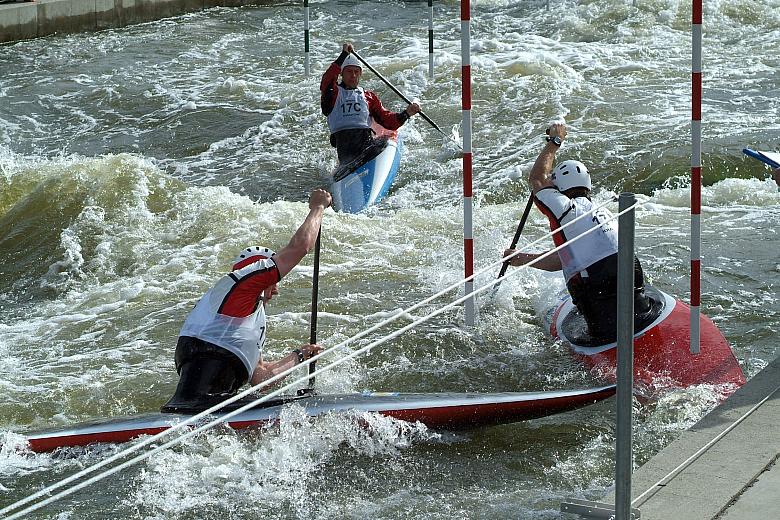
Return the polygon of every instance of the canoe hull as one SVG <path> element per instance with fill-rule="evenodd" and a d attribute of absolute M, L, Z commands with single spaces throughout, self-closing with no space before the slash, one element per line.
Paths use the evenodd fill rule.
<path fill-rule="evenodd" d="M 683 388 L 702 384 L 717 385 L 725 397 L 745 383 L 744 374 L 725 337 L 709 317 L 700 314 L 701 342 L 700 354 L 695 355 L 690 352 L 690 307 L 666 293 L 653 289 L 665 299 L 662 313 L 650 324 L 635 334 L 634 347 L 634 382 L 641 394 L 652 395 L 661 390 L 671 388 Z M 559 339 L 568 344 L 574 356 L 597 375 L 608 381 L 615 381 L 616 368 L 616 343 L 587 346 L 580 344 L 564 331 L 564 321 L 568 315 L 576 310 L 568 294 L 562 294 L 554 306 L 549 309 L 544 318 L 546 329 L 554 339 Z"/>
<path fill-rule="evenodd" d="M 265 426 L 277 422 L 283 407 L 295 403 L 301 405 L 309 416 L 313 417 L 327 413 L 370 412 L 410 422 L 420 422 L 431 428 L 452 430 L 515 422 L 543 417 L 583 407 L 610 397 L 615 393 L 614 385 L 581 390 L 479 394 L 421 394 L 375 393 L 328 395 L 314 395 L 281 399 L 242 412 L 226 420 L 230 427 L 236 429 Z M 121 443 L 145 435 L 157 434 L 187 419 L 188 415 L 165 413 L 153 413 L 138 416 L 88 423 L 26 435 L 30 448 L 36 452 L 45 452 L 64 447 L 82 446 L 102 442 Z"/>
<path fill-rule="evenodd" d="M 387 194 L 398 172 L 403 148 L 402 140 L 396 132 L 385 131 L 384 135 L 388 140 L 386 147 L 378 156 L 358 167 L 346 176 L 331 184 L 331 193 L 333 197 L 333 206 L 335 210 L 350 213 L 358 213 L 382 200 Z"/>

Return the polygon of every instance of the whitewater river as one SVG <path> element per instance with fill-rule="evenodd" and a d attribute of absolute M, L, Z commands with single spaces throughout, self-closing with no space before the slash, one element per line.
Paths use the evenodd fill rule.
<path fill-rule="evenodd" d="M 336 164 L 319 107 L 319 78 L 348 39 L 376 69 L 422 107 L 446 132 L 460 135 L 460 13 L 457 1 L 435 2 L 436 78 L 428 77 L 427 2 L 341 1 L 312 3 L 312 76 L 304 77 L 301 2 L 212 10 L 111 31 L 52 37 L 0 46 L 0 506 L 6 506 L 118 451 L 114 445 L 37 455 L 24 450 L 22 432 L 92 419 L 156 411 L 176 387 L 173 350 L 183 318 L 243 245 L 282 247 L 306 214 L 306 197 Z M 472 24 L 476 268 L 490 265 L 509 243 L 529 193 L 524 178 L 539 151 L 546 123 L 565 117 L 571 134 L 559 156 L 579 158 L 591 167 L 599 203 L 629 189 L 645 203 L 637 218 L 637 252 L 655 285 L 685 300 L 689 298 L 690 3 L 675 0 L 587 1 L 516 2 L 478 1 Z M 62 519 L 296 518 L 413 519 L 560 518 L 559 503 L 569 497 L 598 499 L 613 485 L 614 399 L 592 407 L 550 418 L 462 433 L 440 433 L 378 417 L 330 417 L 312 423 L 300 420 L 294 407 L 278 427 L 262 433 L 207 432 L 31 514 L 31 518 Z M 780 144 L 780 1 L 704 1 L 704 151 L 702 308 L 724 332 L 748 378 L 779 354 L 780 194 L 762 164 L 741 154 L 743 146 L 775 151 Z M 386 201 L 362 215 L 326 213 L 323 228 L 318 339 L 330 347 L 462 278 L 462 162 L 444 138 L 417 117 L 402 129 L 406 150 L 397 181 Z M 319 391 L 483 392 L 547 390 L 601 385 L 544 333 L 536 313 L 563 284 L 560 276 L 522 270 L 504 282 L 495 298 L 478 300 L 478 326 L 465 329 L 461 306 L 316 379 Z M 700 387 L 670 392 L 651 405 L 635 404 L 635 460 L 640 466 L 714 406 L 720 389 Z M 285 280 L 270 307 L 269 359 L 282 355 L 308 339 L 312 265 L 311 256 Z M 455 291 L 357 343 L 360 347 L 455 298 Z M 394 111 L 406 106 L 368 70 L 362 80 Z M 545 219 L 534 210 L 520 242 L 526 244 L 546 234 Z M 477 279 L 478 287 L 496 276 L 493 270 Z"/>

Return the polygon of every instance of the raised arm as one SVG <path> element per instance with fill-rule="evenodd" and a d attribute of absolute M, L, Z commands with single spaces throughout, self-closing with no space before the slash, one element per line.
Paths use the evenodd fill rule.
<path fill-rule="evenodd" d="M 344 43 L 342 47 L 342 51 L 335 61 L 329 67 L 323 75 L 320 83 L 321 97 L 321 108 L 323 115 L 328 116 L 335 106 L 338 80 L 342 65 L 347 57 L 352 52 L 353 48 L 352 43 Z"/>
<path fill-rule="evenodd" d="M 550 176 L 552 170 L 555 157 L 560 145 L 555 143 L 555 137 L 559 138 L 561 143 L 566 137 L 567 131 L 565 123 L 553 123 L 548 129 L 548 133 L 551 140 L 547 141 L 542 151 L 536 160 L 529 174 L 529 183 L 532 191 L 535 195 L 541 189 L 553 186 Z"/>
<path fill-rule="evenodd" d="M 283 277 L 293 269 L 314 246 L 320 229 L 323 214 L 325 209 L 331 205 L 332 201 L 331 195 L 327 191 L 320 189 L 315 189 L 311 194 L 309 200 L 309 212 L 304 221 L 292 237 L 290 241 L 286 246 L 275 254 L 274 259 L 281 277 Z"/>

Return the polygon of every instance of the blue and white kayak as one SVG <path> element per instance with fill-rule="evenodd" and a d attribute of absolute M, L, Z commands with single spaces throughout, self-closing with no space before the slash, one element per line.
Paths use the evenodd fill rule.
<path fill-rule="evenodd" d="M 261 428 L 276 423 L 283 408 L 295 404 L 301 406 L 310 417 L 331 413 L 362 412 L 374 413 L 409 422 L 419 422 L 433 429 L 453 430 L 508 423 L 544 417 L 594 404 L 615 394 L 615 385 L 586 389 L 536 392 L 407 394 L 394 392 L 372 392 L 326 395 L 311 394 L 283 397 L 261 403 L 226 420 L 232 429 Z M 141 436 L 158 434 L 187 419 L 192 415 L 173 413 L 151 413 L 137 416 L 117 418 L 74 425 L 67 427 L 25 434 L 31 451 L 46 452 L 65 447 L 83 446 L 95 443 L 115 443 L 126 442 Z M 249 401 L 239 400 L 228 407 L 234 411 Z M 217 418 L 226 412 L 213 414 Z"/>
<path fill-rule="evenodd" d="M 744 148 L 743 153 L 751 157 L 759 160 L 767 165 L 773 169 L 780 168 L 780 153 L 775 152 L 771 152 L 759 151 L 748 148 Z"/>
<path fill-rule="evenodd" d="M 337 169 L 334 173 L 334 179 L 330 191 L 333 197 L 333 206 L 335 210 L 351 213 L 357 213 L 378 202 L 386 196 L 395 178 L 398 171 L 403 150 L 402 140 L 396 131 L 382 129 L 377 134 L 377 139 L 384 141 L 384 146 L 378 154 L 371 153 Z"/>

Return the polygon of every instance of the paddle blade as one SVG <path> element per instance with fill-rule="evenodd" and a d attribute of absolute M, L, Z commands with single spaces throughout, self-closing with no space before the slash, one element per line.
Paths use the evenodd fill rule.
<path fill-rule="evenodd" d="M 453 125 L 450 135 L 442 133 L 443 137 L 440 156 L 439 158 L 444 160 L 463 157 L 463 150 L 460 144 L 461 140 L 459 134 L 457 125 Z"/>

